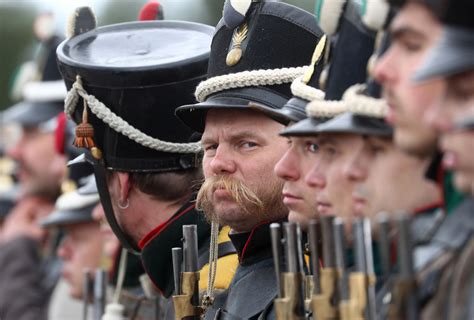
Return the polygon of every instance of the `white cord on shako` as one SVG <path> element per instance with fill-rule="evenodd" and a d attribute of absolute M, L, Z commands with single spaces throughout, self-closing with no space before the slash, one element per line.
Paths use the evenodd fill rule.
<path fill-rule="evenodd" d="M 352 86 L 346 90 L 343 96 L 343 100 L 347 105 L 348 111 L 353 113 L 367 116 L 377 118 L 384 118 L 388 110 L 388 106 L 385 100 L 383 99 L 371 97 L 363 94 L 366 87 L 366 84 L 357 84 Z"/>
<path fill-rule="evenodd" d="M 84 99 L 92 113 L 94 114 L 111 128 L 117 132 L 122 134 L 130 139 L 143 146 L 157 151 L 173 153 L 199 153 L 201 150 L 201 145 L 199 142 L 195 143 L 173 143 L 160 140 L 152 137 L 144 133 L 132 126 L 123 119 L 115 114 L 96 98 L 92 95 L 89 95 L 83 87 L 80 76 L 77 76 L 75 81 L 72 87 L 67 94 L 65 101 L 65 112 L 70 118 L 72 115 L 81 96 Z"/>
<path fill-rule="evenodd" d="M 303 75 L 307 67 L 306 65 L 302 67 L 282 68 L 278 69 L 260 70 L 246 71 L 213 77 L 202 82 L 196 87 L 195 96 L 198 102 L 204 102 L 209 95 L 231 89 L 256 86 L 265 86 L 282 84 L 291 82 L 298 77 Z"/>

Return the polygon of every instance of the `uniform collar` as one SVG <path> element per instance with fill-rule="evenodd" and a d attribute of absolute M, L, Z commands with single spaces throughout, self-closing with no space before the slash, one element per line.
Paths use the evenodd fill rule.
<path fill-rule="evenodd" d="M 230 233 L 229 236 L 235 248 L 236 248 L 239 259 L 239 263 L 243 266 L 252 264 L 258 261 L 266 259 L 272 256 L 270 230 L 269 225 L 276 221 L 264 221 L 253 228 L 250 232 L 238 233 Z"/>
<path fill-rule="evenodd" d="M 198 244 L 205 243 L 210 234 L 210 226 L 205 220 L 204 216 L 195 209 L 194 194 L 168 221 L 158 226 L 145 236 L 139 243 L 141 250 L 141 256 L 143 265 L 146 272 L 159 291 L 167 298 L 173 293 L 174 288 L 172 258 L 171 249 L 175 247 L 182 247 L 182 225 L 197 225 L 198 239 Z"/>

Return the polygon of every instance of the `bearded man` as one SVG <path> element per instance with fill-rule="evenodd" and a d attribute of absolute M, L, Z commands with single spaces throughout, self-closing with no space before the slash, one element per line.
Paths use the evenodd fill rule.
<path fill-rule="evenodd" d="M 204 150 L 203 169 L 205 181 L 197 196 L 197 204 L 213 222 L 231 227 L 230 238 L 237 250 L 240 262 L 233 280 L 227 292 L 216 297 L 213 308 L 206 313 L 206 318 L 220 318 L 229 316 L 239 318 L 274 318 L 272 303 L 277 293 L 276 281 L 272 258 L 268 223 L 285 219 L 288 213 L 282 201 L 282 182 L 273 173 L 273 167 L 287 149 L 286 140 L 277 135 L 285 126 L 264 114 L 261 109 L 280 110 L 291 96 L 290 84 L 297 76 L 301 76 L 322 34 L 312 15 L 287 4 L 275 2 L 253 2 L 243 13 L 241 8 L 234 8 L 229 0 L 224 7 L 224 16 L 217 26 L 212 43 L 207 80 L 197 87 L 196 96 L 200 103 L 177 108 L 177 116 L 196 131 L 203 132 L 201 142 Z M 293 46 L 289 49 L 288 42 L 290 38 L 294 39 Z"/>

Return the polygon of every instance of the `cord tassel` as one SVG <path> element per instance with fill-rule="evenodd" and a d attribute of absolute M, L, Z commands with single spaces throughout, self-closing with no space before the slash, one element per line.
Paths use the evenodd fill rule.
<path fill-rule="evenodd" d="M 92 125 L 88 121 L 88 117 L 87 104 L 85 99 L 83 99 L 84 105 L 82 117 L 82 123 L 77 126 L 75 130 L 75 139 L 73 144 L 75 147 L 91 149 L 96 147 L 93 137 L 94 137 L 94 129 Z"/>

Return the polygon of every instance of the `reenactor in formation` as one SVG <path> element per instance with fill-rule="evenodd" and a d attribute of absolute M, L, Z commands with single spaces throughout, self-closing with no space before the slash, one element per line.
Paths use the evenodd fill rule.
<path fill-rule="evenodd" d="M 79 7 L 71 14 L 65 41 L 41 29 L 51 17 L 42 15 L 36 33 L 44 48 L 34 65 L 42 80 L 19 85 L 22 101 L 2 113 L 1 134 L 16 135 L 5 127 L 17 123 L 17 143 L 3 149 L 0 172 L 3 224 L 0 230 L 0 319 L 107 319 L 264 319 L 295 320 L 474 319 L 474 37 L 473 2 L 468 0 L 315 0 L 315 14 L 279 1 L 226 0 L 218 26 L 164 19 L 162 6 L 154 1 L 144 6 L 137 21 L 99 27 L 90 7 Z"/>

